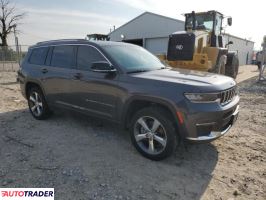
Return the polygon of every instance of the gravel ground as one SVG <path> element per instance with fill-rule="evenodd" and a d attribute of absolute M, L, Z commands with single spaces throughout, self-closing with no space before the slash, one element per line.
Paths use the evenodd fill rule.
<path fill-rule="evenodd" d="M 20 94 L 19 87 L 15 80 L 15 73 L 3 72 L 0 75 L 0 187 L 55 187 L 56 199 L 72 200 L 103 199 L 182 199 L 215 199 L 219 200 L 228 199 L 266 199 L 266 169 L 265 165 L 266 157 L 266 84 L 258 84 L 254 78 L 243 82 L 239 85 L 241 100 L 241 108 L 239 118 L 237 122 L 227 135 L 209 144 L 193 145 L 181 145 L 171 158 L 158 162 L 151 161 L 142 157 L 130 143 L 128 133 L 112 124 L 72 113 L 58 112 L 46 121 L 38 121 L 33 119 L 28 111 L 26 102 Z"/>

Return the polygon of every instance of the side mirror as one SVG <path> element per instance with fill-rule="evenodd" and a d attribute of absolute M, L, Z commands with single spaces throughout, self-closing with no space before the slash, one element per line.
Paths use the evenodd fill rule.
<path fill-rule="evenodd" d="M 112 65 L 107 62 L 103 61 L 98 61 L 100 62 L 93 62 L 91 68 L 93 72 L 108 73 L 112 73 L 117 71 Z"/>
<path fill-rule="evenodd" d="M 227 19 L 227 23 L 230 27 L 232 24 L 232 18 L 230 17 L 228 18 Z"/>

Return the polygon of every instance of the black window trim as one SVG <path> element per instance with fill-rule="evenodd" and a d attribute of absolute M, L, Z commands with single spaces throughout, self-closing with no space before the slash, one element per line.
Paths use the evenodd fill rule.
<path fill-rule="evenodd" d="M 110 65 L 114 66 L 110 61 L 104 54 L 103 52 L 93 45 L 87 44 L 78 44 L 72 43 L 74 44 L 57 44 L 49 45 L 45 45 L 34 47 L 32 47 L 32 49 L 36 48 L 47 47 L 53 47 L 53 48 L 57 46 L 89 46 L 95 48 L 106 60 Z"/>
<path fill-rule="evenodd" d="M 45 65 L 51 67 L 51 60 L 53 52 L 53 47 L 49 46 L 49 50 L 47 54 Z"/>

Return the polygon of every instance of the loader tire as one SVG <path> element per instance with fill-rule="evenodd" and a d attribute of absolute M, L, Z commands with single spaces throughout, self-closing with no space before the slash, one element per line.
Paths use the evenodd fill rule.
<path fill-rule="evenodd" d="M 230 54 L 230 52 L 227 56 L 227 63 L 225 67 L 225 75 L 228 76 L 229 76 L 235 79 L 237 76 L 239 68 L 239 60 L 237 55 L 233 54 Z"/>
<path fill-rule="evenodd" d="M 220 57 L 216 65 L 215 64 L 214 73 L 215 73 L 224 75 L 225 73 L 226 58 L 226 57 L 227 56 L 224 55 L 220 56 Z"/>

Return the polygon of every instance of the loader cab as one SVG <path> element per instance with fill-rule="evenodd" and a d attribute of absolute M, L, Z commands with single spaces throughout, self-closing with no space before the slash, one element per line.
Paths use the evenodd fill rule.
<path fill-rule="evenodd" d="M 85 38 L 86 40 L 93 41 L 109 41 L 110 39 L 108 35 L 100 34 L 88 34 Z"/>
<path fill-rule="evenodd" d="M 223 47 L 223 39 L 221 35 L 223 16 L 222 14 L 216 11 L 212 11 L 196 13 L 194 11 L 191 13 L 184 14 L 186 19 L 185 22 L 185 30 L 189 32 L 190 31 L 194 32 L 197 31 L 203 31 L 208 33 L 209 35 L 209 39 L 208 43 L 210 47 Z"/>

